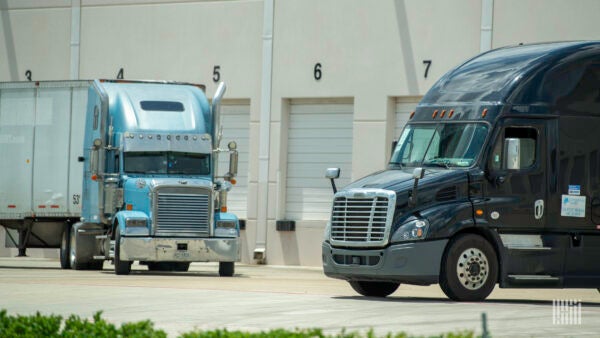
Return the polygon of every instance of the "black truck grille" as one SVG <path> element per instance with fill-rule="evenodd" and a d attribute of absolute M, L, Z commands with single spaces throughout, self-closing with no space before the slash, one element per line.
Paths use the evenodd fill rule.
<path fill-rule="evenodd" d="M 355 243 L 382 244 L 386 239 L 388 225 L 389 198 L 385 196 L 361 197 L 355 197 L 339 196 L 334 199 L 331 222 L 331 240 L 336 242 Z"/>
<path fill-rule="evenodd" d="M 181 191 L 175 192 L 158 192 L 155 218 L 156 236 L 166 236 L 189 237 L 194 236 L 205 237 L 209 235 L 211 211 L 210 204 L 211 199 L 210 190 L 205 190 L 207 191 L 202 193 Z"/>

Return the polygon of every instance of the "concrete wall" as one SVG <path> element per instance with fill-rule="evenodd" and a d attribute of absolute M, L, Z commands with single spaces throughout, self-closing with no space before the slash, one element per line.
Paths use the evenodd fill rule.
<path fill-rule="evenodd" d="M 287 124 L 290 100 L 350 100 L 353 104 L 352 178 L 356 179 L 385 166 L 392 142 L 396 99 L 423 95 L 441 75 L 464 60 L 479 53 L 482 33 L 482 5 L 493 3 L 492 48 L 510 44 L 560 40 L 600 39 L 600 27 L 597 23 L 600 1 L 592 0 L 454 0 L 274 0 L 272 64 L 271 78 L 263 78 L 263 54 L 271 51 L 262 44 L 270 38 L 263 33 L 264 11 L 270 0 L 239 1 L 81 0 L 78 74 L 78 78 L 114 78 L 122 67 L 125 79 L 163 79 L 205 83 L 210 96 L 217 86 L 213 79 L 214 66 L 220 66 L 220 79 L 228 83 L 227 99 L 250 100 L 250 150 L 247 229 L 243 233 L 243 261 L 252 262 L 254 247 L 266 245 L 266 262 L 270 264 L 319 265 L 322 234 L 326 220 L 296 220 L 296 232 L 277 232 L 274 224 L 285 215 L 285 183 Z M 71 18 L 76 1 L 60 0 L 0 0 L 0 81 L 26 81 L 25 71 L 29 70 L 33 80 L 57 80 L 70 78 L 72 48 L 77 51 Z M 261 90 L 263 81 L 271 81 L 272 89 L 266 96 Z M 316 63 L 321 64 L 321 79 L 315 80 L 314 73 Z M 427 77 L 425 60 L 432 61 Z M 270 97 L 270 102 L 261 102 L 263 97 Z"/>

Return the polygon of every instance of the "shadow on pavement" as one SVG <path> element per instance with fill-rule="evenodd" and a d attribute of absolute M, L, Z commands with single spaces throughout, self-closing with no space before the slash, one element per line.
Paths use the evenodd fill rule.
<path fill-rule="evenodd" d="M 393 297 L 393 296 L 384 298 L 376 297 L 354 296 L 334 296 L 333 299 L 366 301 L 387 302 L 397 302 L 420 303 L 454 304 L 509 304 L 528 305 L 553 306 L 553 300 L 535 300 L 513 299 L 488 299 L 482 302 L 458 302 L 445 298 L 414 297 Z M 597 302 L 581 302 L 582 307 L 596 307 L 600 308 L 600 300 Z"/>

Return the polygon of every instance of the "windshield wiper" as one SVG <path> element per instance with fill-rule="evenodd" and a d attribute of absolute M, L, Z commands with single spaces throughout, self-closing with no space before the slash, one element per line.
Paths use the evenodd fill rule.
<path fill-rule="evenodd" d="M 450 160 L 442 158 L 436 158 L 438 159 L 433 159 L 426 161 L 423 162 L 423 165 L 431 165 L 439 167 L 443 167 L 447 169 L 450 169 Z"/>

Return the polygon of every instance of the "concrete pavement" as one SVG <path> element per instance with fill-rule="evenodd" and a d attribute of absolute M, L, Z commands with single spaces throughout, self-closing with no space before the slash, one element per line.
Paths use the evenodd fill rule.
<path fill-rule="evenodd" d="M 535 337 L 568 336 L 576 337 L 585 336 L 596 337 L 600 335 L 600 294 L 597 290 L 583 289 L 550 290 L 536 289 L 495 289 L 487 301 L 475 303 L 459 303 L 448 300 L 437 285 L 426 287 L 403 285 L 390 297 L 383 299 L 368 298 L 357 295 L 346 282 L 325 277 L 320 268 L 236 265 L 236 276 L 229 278 L 218 277 L 216 264 L 194 263 L 188 273 L 151 273 L 143 266 L 134 265 L 132 274 L 128 276 L 115 276 L 108 261 L 103 271 L 83 271 L 61 270 L 57 260 L 38 258 L 0 258 L 0 308 L 6 309 L 12 314 L 31 314 L 39 311 L 44 314 L 77 315 L 90 317 L 97 311 L 102 310 L 104 318 L 115 323 L 152 319 L 157 327 L 165 330 L 172 336 L 195 329 L 216 329 L 261 331 L 276 328 L 304 328 L 319 327 L 330 333 L 338 333 L 341 329 L 365 331 L 372 328 L 379 334 L 404 331 L 412 334 L 427 335 L 466 329 L 481 333 L 481 313 L 486 312 L 488 319 L 488 328 L 494 337 L 510 336 Z M 576 299 L 582 301 L 582 323 L 578 325 L 553 325 L 553 299 Z"/>

